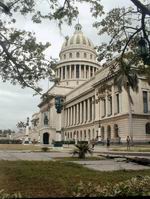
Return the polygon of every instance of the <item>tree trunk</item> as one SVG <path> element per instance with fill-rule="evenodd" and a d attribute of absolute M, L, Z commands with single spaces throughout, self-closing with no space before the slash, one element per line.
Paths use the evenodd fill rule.
<path fill-rule="evenodd" d="M 131 139 L 131 143 L 133 144 L 133 123 L 132 114 L 131 101 L 130 90 L 129 89 L 131 88 L 128 88 L 127 91 L 128 101 L 129 115 L 129 135 Z"/>

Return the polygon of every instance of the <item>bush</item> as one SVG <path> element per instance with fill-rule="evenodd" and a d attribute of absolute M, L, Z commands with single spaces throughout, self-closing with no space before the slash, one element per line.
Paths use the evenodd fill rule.
<path fill-rule="evenodd" d="M 73 140 L 69 141 L 62 141 L 63 144 L 75 144 L 75 141 Z"/>
<path fill-rule="evenodd" d="M 129 180 L 122 182 L 119 183 L 112 186 L 112 184 L 109 184 L 103 187 L 97 185 L 93 185 L 93 183 L 84 184 L 81 182 L 78 184 L 74 191 L 72 195 L 75 197 L 107 197 L 132 196 L 150 196 L 150 176 L 144 176 L 146 177 L 138 176 L 133 178 L 132 178 Z"/>
<path fill-rule="evenodd" d="M 4 192 L 4 190 L 0 190 L 0 198 L 3 199 L 12 199 L 12 198 L 14 199 L 18 198 L 22 198 L 21 194 L 20 193 L 16 193 L 10 194 Z"/>
<path fill-rule="evenodd" d="M 44 152 L 46 152 L 50 149 L 47 147 L 43 147 L 40 149 Z"/>
<path fill-rule="evenodd" d="M 63 142 L 61 141 L 55 141 L 54 143 L 54 147 L 62 147 L 63 146 Z"/>
<path fill-rule="evenodd" d="M 4 139 L 0 139 L 0 144 L 22 144 L 22 141 L 20 140 L 16 140 Z"/>

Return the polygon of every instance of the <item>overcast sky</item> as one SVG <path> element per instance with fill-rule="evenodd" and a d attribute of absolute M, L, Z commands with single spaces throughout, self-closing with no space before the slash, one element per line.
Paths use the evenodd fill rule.
<path fill-rule="evenodd" d="M 8 83 L 4 83 L 0 82 L 0 129 L 6 129 L 10 128 L 11 129 L 16 130 L 16 125 L 18 121 L 26 121 L 27 116 L 31 119 L 32 114 L 39 111 L 37 106 L 40 102 L 40 96 L 33 96 L 34 92 L 30 88 L 22 89 L 19 85 L 15 86 Z M 38 40 L 43 42 L 47 42 L 47 41 L 51 43 L 51 47 L 46 51 L 46 55 L 49 57 L 51 56 L 55 58 L 58 58 L 61 47 L 64 41 L 64 37 L 68 35 L 68 37 L 72 35 L 74 31 L 74 27 L 77 22 L 74 22 L 72 27 L 68 27 L 67 25 L 63 25 L 61 32 L 55 22 L 46 21 L 41 24 L 34 24 L 25 17 L 21 17 L 17 22 L 17 26 L 21 29 L 24 29 L 35 32 Z M 106 39 L 97 35 L 96 29 L 92 27 L 93 18 L 90 15 L 89 7 L 85 4 L 80 6 L 79 21 L 83 28 L 82 29 L 86 36 L 93 41 L 94 45 L 98 45 L 98 44 Z M 130 0 L 102 0 L 102 4 L 104 5 L 105 11 L 107 11 L 114 7 L 119 7 L 128 5 L 132 5 Z M 44 88 L 45 92 L 52 84 L 47 81 L 49 80 L 44 80 L 39 83 Z"/>

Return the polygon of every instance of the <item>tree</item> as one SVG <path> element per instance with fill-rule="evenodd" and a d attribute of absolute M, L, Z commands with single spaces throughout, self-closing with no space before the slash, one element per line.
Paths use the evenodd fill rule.
<path fill-rule="evenodd" d="M 38 93 L 40 93 L 42 89 L 37 86 L 37 83 L 40 79 L 52 76 L 52 71 L 56 63 L 55 59 L 46 60 L 44 53 L 44 51 L 51 45 L 47 42 L 46 44 L 38 43 L 34 34 L 30 32 L 23 30 L 18 30 L 15 25 L 17 18 L 20 14 L 25 16 L 29 16 L 32 21 L 36 23 L 41 23 L 43 19 L 47 19 L 51 20 L 54 19 L 59 21 L 59 25 L 61 25 L 63 21 L 67 21 L 68 24 L 71 24 L 73 18 L 77 17 L 78 11 L 77 7 L 73 6 L 75 2 L 71 1 L 65 0 L 62 6 L 60 6 L 60 2 L 56 0 L 46 1 L 48 0 L 43 1 L 49 8 L 49 13 L 43 14 L 38 8 L 42 1 L 28 0 L 0 0 L 0 9 L 2 13 L 0 15 L 0 26 L 1 24 L 0 33 L 0 64 L 1 66 L 0 71 L 0 75 L 4 82 L 8 80 L 13 84 L 19 83 L 23 87 L 29 87 L 33 89 Z M 97 10 L 101 10 L 101 5 L 95 1 L 93 1 L 93 10 L 97 5 Z M 7 20 L 5 20 L 3 15 L 7 16 Z"/>
<path fill-rule="evenodd" d="M 85 159 L 85 156 L 87 153 L 92 154 L 92 150 L 90 146 L 88 145 L 90 144 L 84 143 L 80 143 L 76 145 L 75 144 L 76 148 L 75 150 L 74 148 L 73 155 L 76 155 L 77 154 L 80 159 Z"/>
<path fill-rule="evenodd" d="M 128 63 L 128 59 L 124 62 L 119 64 L 124 64 L 120 66 L 119 69 L 116 74 L 114 79 L 114 83 L 119 89 L 119 91 L 122 91 L 122 88 L 124 88 L 127 94 L 128 101 L 129 115 L 129 136 L 130 134 L 132 145 L 133 143 L 133 135 L 132 118 L 132 106 L 133 102 L 130 91 L 131 89 L 135 92 L 138 92 L 138 79 L 137 70 L 135 70 L 135 66 L 134 66 L 130 63 Z"/>
<path fill-rule="evenodd" d="M 21 131 L 26 128 L 26 123 L 21 121 L 19 121 L 16 125 L 19 130 Z"/>

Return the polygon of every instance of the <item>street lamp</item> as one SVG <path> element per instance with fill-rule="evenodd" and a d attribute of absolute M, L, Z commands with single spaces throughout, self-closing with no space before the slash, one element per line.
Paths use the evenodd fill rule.
<path fill-rule="evenodd" d="M 138 42 L 138 47 L 139 51 L 138 49 L 139 53 L 139 54 L 142 59 L 144 63 L 145 64 L 149 64 L 150 62 L 150 54 L 149 50 L 147 46 L 147 42 L 142 36 Z"/>

